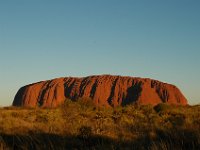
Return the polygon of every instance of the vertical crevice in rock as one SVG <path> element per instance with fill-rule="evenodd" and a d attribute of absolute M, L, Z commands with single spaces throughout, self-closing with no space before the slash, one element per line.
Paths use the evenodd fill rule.
<path fill-rule="evenodd" d="M 85 89 L 88 84 L 88 82 L 87 82 L 89 77 L 85 77 L 87 78 L 83 78 L 83 80 L 81 82 L 79 92 L 79 97 L 82 97 L 84 94 Z"/>
<path fill-rule="evenodd" d="M 127 104 L 132 104 L 132 103 L 137 101 L 141 93 L 142 89 L 142 83 L 143 82 L 139 81 L 134 82 L 134 79 L 132 82 L 132 86 L 128 88 L 127 89 L 127 94 L 125 98 L 125 99 L 122 100 L 122 106 L 129 105 Z"/>
<path fill-rule="evenodd" d="M 98 83 L 98 80 L 96 78 L 95 81 L 93 85 L 92 86 L 90 94 L 90 98 L 94 99 L 95 94 Z"/>
<path fill-rule="evenodd" d="M 64 87 L 65 91 L 64 93 L 66 98 L 68 98 L 72 100 L 74 100 L 72 96 L 71 98 L 71 95 L 70 95 L 76 81 L 75 79 L 71 78 L 67 81 L 69 82 L 64 83 Z"/>
<path fill-rule="evenodd" d="M 112 103 L 114 96 L 114 94 L 117 82 L 119 79 L 118 77 L 117 77 L 112 84 L 111 91 L 110 90 L 110 95 L 107 101 L 108 101 L 108 102 L 112 107 Z"/>
<path fill-rule="evenodd" d="M 42 106 L 43 105 L 45 101 L 44 97 L 50 85 L 51 81 L 46 81 L 46 82 L 42 87 L 39 94 L 38 98 L 37 103 L 38 106 Z"/>

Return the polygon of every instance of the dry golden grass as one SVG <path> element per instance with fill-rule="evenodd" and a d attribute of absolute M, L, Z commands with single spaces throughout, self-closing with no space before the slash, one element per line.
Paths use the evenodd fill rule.
<path fill-rule="evenodd" d="M 23 108 L 9 107 L 0 109 L 0 149 L 153 149 L 200 149 L 200 106 L 172 106 L 161 104 L 154 107 L 152 106 L 146 106 L 130 105 L 125 107 L 109 108 L 98 108 L 94 106 L 89 102 L 82 101 L 74 102 L 67 100 L 65 105 L 55 109 L 29 108 Z"/>

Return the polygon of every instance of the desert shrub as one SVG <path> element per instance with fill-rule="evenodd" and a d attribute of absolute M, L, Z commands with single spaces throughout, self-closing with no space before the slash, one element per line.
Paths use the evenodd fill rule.
<path fill-rule="evenodd" d="M 112 118 L 115 123 L 119 123 L 120 119 L 121 121 L 122 116 L 122 112 L 120 111 L 118 111 L 114 110 L 112 116 Z"/>
<path fill-rule="evenodd" d="M 15 118 L 19 117 L 19 113 L 15 112 L 13 112 L 12 111 L 11 116 Z"/>
<path fill-rule="evenodd" d="M 95 105 L 93 100 L 89 98 L 80 98 L 76 101 L 78 104 L 78 106 L 79 104 L 82 110 L 93 109 L 95 108 Z"/>
<path fill-rule="evenodd" d="M 47 123 L 48 121 L 48 116 L 45 114 L 39 114 L 38 116 L 37 114 L 35 121 L 38 122 L 42 122 Z"/>
<path fill-rule="evenodd" d="M 155 112 L 152 105 L 143 105 L 140 107 L 140 111 L 141 109 L 143 113 L 148 116 L 149 115 L 154 113 Z"/>
<path fill-rule="evenodd" d="M 88 139 L 91 135 L 92 137 L 92 128 L 88 126 L 83 126 L 81 127 L 80 127 L 78 136 L 83 139 Z"/>
<path fill-rule="evenodd" d="M 80 106 L 76 104 L 76 103 L 69 99 L 66 99 L 64 102 L 64 103 L 60 108 L 62 116 L 64 119 L 69 119 L 74 116 L 75 113 L 78 112 L 79 112 Z"/>
<path fill-rule="evenodd" d="M 185 117 L 186 119 L 185 115 L 181 114 L 177 114 L 169 117 L 169 121 L 171 122 L 174 127 L 178 127 L 183 126 L 185 122 Z"/>
<path fill-rule="evenodd" d="M 100 112 L 96 112 L 95 119 L 104 119 L 106 117 L 103 115 L 106 115 L 101 112 L 103 111 L 98 111 Z"/>
<path fill-rule="evenodd" d="M 154 110 L 158 113 L 160 112 L 164 112 L 171 109 L 172 108 L 171 105 L 164 103 L 159 103 L 161 104 L 156 104 L 158 105 L 154 106 Z"/>
<path fill-rule="evenodd" d="M 62 107 L 66 107 L 70 106 L 71 103 L 72 105 L 72 100 L 70 99 L 65 99 L 63 105 L 60 106 Z"/>

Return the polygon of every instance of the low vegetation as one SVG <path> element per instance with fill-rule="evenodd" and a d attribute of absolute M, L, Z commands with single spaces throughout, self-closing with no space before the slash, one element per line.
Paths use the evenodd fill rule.
<path fill-rule="evenodd" d="M 100 107 L 95 107 L 90 100 L 78 100 L 77 102 L 73 102 L 70 100 L 66 100 L 65 104 L 58 108 L 53 109 L 45 108 L 30 108 L 10 107 L 0 108 L 0 149 L 20 149 L 24 150 L 29 149 L 91 149 L 143 149 L 158 150 L 162 149 L 166 150 L 171 149 L 200 149 L 200 106 L 177 106 L 162 104 L 155 106 L 148 105 L 144 106 L 134 105 L 130 105 L 123 107 L 110 108 Z"/>

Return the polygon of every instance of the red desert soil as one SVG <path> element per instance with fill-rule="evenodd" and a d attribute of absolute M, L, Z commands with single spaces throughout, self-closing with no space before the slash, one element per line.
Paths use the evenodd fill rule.
<path fill-rule="evenodd" d="M 176 86 L 151 79 L 130 77 L 119 76 L 105 75 L 100 75 L 98 76 L 90 76 L 82 78 L 68 77 L 64 78 L 60 78 L 31 84 L 20 88 L 15 97 L 13 103 L 14 106 L 24 106 L 33 107 L 37 106 L 44 107 L 56 107 L 62 105 L 67 98 L 69 99 L 76 100 L 80 98 L 89 98 L 93 99 L 96 105 L 101 106 L 116 106 L 121 105 L 123 106 L 135 102 L 139 104 L 150 104 L 155 105 L 159 103 L 165 103 L 183 105 L 187 105 L 187 100 L 181 92 Z"/>

